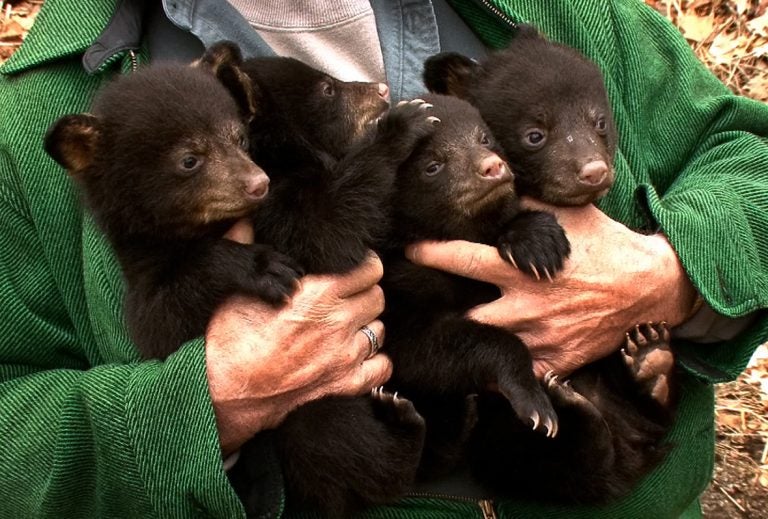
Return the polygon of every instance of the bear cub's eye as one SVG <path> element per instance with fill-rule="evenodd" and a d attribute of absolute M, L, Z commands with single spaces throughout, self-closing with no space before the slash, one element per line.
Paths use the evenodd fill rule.
<path fill-rule="evenodd" d="M 596 120 L 595 127 L 600 135 L 605 133 L 607 129 L 607 125 L 606 120 L 604 116 L 601 116 Z"/>
<path fill-rule="evenodd" d="M 425 174 L 428 176 L 434 176 L 438 174 L 443 168 L 445 164 L 438 162 L 434 161 L 429 164 L 425 170 Z"/>
<path fill-rule="evenodd" d="M 491 142 L 489 136 L 488 138 L 487 134 L 483 133 L 480 140 L 480 144 L 484 146 L 486 146 L 490 145 Z"/>
<path fill-rule="evenodd" d="M 335 93 L 334 86 L 331 82 L 325 80 L 322 84 L 322 91 L 323 95 L 330 97 L 334 96 Z"/>
<path fill-rule="evenodd" d="M 247 137 L 243 134 L 241 134 L 238 139 L 238 144 L 240 148 L 246 151 L 248 150 L 248 141 Z"/>
<path fill-rule="evenodd" d="M 536 129 L 530 129 L 525 135 L 524 140 L 524 144 L 529 148 L 534 150 L 539 148 L 543 146 L 546 140 L 546 136 L 542 130 Z"/>
<path fill-rule="evenodd" d="M 180 164 L 181 168 L 186 172 L 190 172 L 194 171 L 199 168 L 202 164 L 202 160 L 198 157 L 194 155 L 186 155 L 181 159 Z"/>

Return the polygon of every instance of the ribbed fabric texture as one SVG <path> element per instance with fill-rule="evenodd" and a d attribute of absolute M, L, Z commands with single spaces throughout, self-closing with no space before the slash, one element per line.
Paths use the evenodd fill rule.
<path fill-rule="evenodd" d="M 371 13 L 370 3 L 366 0 L 357 0 L 332 3 L 326 6 L 312 0 L 303 0 L 288 2 L 277 0 L 250 2 L 246 0 L 226 0 L 231 4 L 250 22 L 262 26 L 287 30 L 295 29 L 302 30 L 310 28 L 322 28 L 339 23 L 345 23 L 352 19 Z"/>
<path fill-rule="evenodd" d="M 244 513 L 224 474 L 205 373 L 203 341 L 190 342 L 166 362 L 138 362 L 137 352 L 126 336 L 120 317 L 121 282 L 116 262 L 103 237 L 81 213 L 78 197 L 67 174 L 43 153 L 42 142 L 46 129 L 59 115 L 87 110 L 93 93 L 109 76 L 85 76 L 79 56 L 104 26 L 114 6 L 100 1 L 87 5 L 48 0 L 24 48 L 2 69 L 5 73 L 49 61 L 49 67 L 33 69 L 18 78 L 7 76 L 0 79 L 0 344 L 0 437 L 3 445 L 0 460 L 0 518 L 52 517 L 59 518 L 240 517 Z"/>
<path fill-rule="evenodd" d="M 384 65 L 374 14 L 368 0 L 332 3 L 328 5 L 307 0 L 300 2 L 229 0 L 277 55 L 290 56 L 312 65 L 334 77 L 346 81 L 384 82 L 385 78 Z"/>
<path fill-rule="evenodd" d="M 205 377 L 203 344 L 193 340 L 165 362 L 140 362 L 121 325 L 119 271 L 108 245 L 80 210 L 77 196 L 65 172 L 44 154 L 41 143 L 45 130 L 59 115 L 87 110 L 91 95 L 110 74 L 86 76 L 79 64 L 81 54 L 107 22 L 115 3 L 48 0 L 25 44 L 3 68 L 0 85 L 0 255 L 0 436 L 5 442 L 0 463 L 0 518 L 59 517 L 239 517 L 243 512 L 223 473 Z M 660 226 L 671 239 L 694 283 L 715 311 L 734 316 L 767 306 L 768 224 L 768 109 L 762 104 L 731 96 L 696 60 L 673 27 L 638 0 L 511 0 L 501 9 L 513 19 L 534 23 L 550 37 L 581 48 L 604 69 L 621 137 L 616 186 L 601 205 L 612 217 L 638 228 Z M 666 463 L 625 500 L 605 509 L 545 507 L 516 502 L 496 504 L 500 517 L 678 517 L 707 483 L 712 463 L 712 386 L 688 375 L 678 422 L 670 438 L 677 446 Z M 736 375 L 756 345 L 766 339 L 766 319 L 762 318 L 731 344 L 682 345 L 701 362 Z M 482 517 L 476 504 L 414 499 L 369 513 L 368 517 Z M 463 2 L 455 7 L 490 45 L 502 45 L 511 35 L 506 26 L 474 2 Z"/>

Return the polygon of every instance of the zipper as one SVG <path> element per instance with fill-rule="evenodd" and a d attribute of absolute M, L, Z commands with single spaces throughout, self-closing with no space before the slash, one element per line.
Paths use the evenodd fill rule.
<path fill-rule="evenodd" d="M 498 519 L 491 499 L 479 499 L 455 495 L 424 492 L 411 492 L 406 495 L 406 497 L 420 498 L 430 498 L 477 504 L 482 514 L 483 519 Z"/>
<path fill-rule="evenodd" d="M 132 48 L 128 50 L 129 57 L 131 64 L 131 72 L 133 73 L 137 71 L 138 67 L 138 60 L 135 52 Z"/>
<path fill-rule="evenodd" d="M 476 0 L 485 10 L 492 14 L 509 26 L 513 29 L 516 29 L 520 26 L 517 22 L 508 16 L 498 8 L 492 4 L 491 4 L 489 0 Z"/>

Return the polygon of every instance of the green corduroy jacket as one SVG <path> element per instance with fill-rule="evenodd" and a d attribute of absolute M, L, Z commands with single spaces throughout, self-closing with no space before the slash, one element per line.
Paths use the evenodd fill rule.
<path fill-rule="evenodd" d="M 188 517 L 242 517 L 243 511 L 224 474 L 206 379 L 203 339 L 192 340 L 164 362 L 140 360 L 122 325 L 120 269 L 108 244 L 83 211 L 69 177 L 42 150 L 45 129 L 60 115 L 87 110 L 94 92 L 112 75 L 128 68 L 125 53 L 119 53 L 95 75 L 87 75 L 80 64 L 81 55 L 108 23 L 117 1 L 47 0 L 22 48 L 0 70 L 0 439 L 0 518 Z M 512 0 L 485 7 L 481 2 L 455 2 L 456 9 L 490 47 L 502 46 L 513 34 L 506 19 L 533 23 L 550 37 L 579 48 L 599 64 L 604 72 L 620 135 L 616 164 L 616 185 L 600 205 L 612 217 L 634 228 L 659 228 L 669 237 L 696 288 L 714 310 L 728 317 L 759 312 L 752 326 L 733 341 L 708 345 L 677 343 L 686 372 L 679 418 L 669 438 L 676 446 L 668 460 L 626 499 L 605 508 L 561 507 L 495 501 L 496 514 L 503 517 L 677 517 L 696 509 L 690 506 L 709 480 L 713 457 L 713 381 L 734 377 L 743 368 L 754 348 L 768 337 L 768 321 L 763 314 L 768 295 L 768 106 L 731 95 L 694 57 L 674 27 L 638 0 Z M 370 511 L 370 517 L 482 517 L 480 506 L 470 501 L 412 497 L 394 506 Z M 286 509 L 275 461 L 265 446 L 263 471 L 264 517 L 276 516 Z"/>

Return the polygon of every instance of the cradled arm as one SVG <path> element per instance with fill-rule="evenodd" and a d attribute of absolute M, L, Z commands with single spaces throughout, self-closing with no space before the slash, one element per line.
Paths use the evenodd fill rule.
<path fill-rule="evenodd" d="M 143 517 L 177 515 L 192 516 L 200 506 L 216 517 L 237 517 L 241 508 L 221 468 L 221 453 L 208 391 L 202 340 L 189 343 L 164 363 L 154 362 L 117 364 L 98 359 L 93 339 L 82 332 L 84 304 L 78 309 L 64 302 L 70 296 L 64 293 L 78 274 L 74 268 L 70 280 L 57 279 L 23 203 L 7 188 L 11 165 L 4 160 L 0 164 L 0 326 L 0 429 L 5 440 L 0 465 L 0 494 L 5 514 L 16 517 L 95 517 L 102 516 Z"/>
<path fill-rule="evenodd" d="M 626 137 L 619 146 L 638 184 L 637 199 L 648 208 L 652 227 L 664 233 L 674 249 L 689 278 L 707 304 L 722 317 L 735 318 L 751 313 L 756 316 L 751 325 L 733 341 L 704 345 L 696 343 L 678 343 L 680 362 L 711 379 L 720 380 L 736 376 L 746 363 L 755 347 L 765 340 L 768 326 L 762 311 L 768 304 L 768 242 L 766 232 L 768 220 L 768 105 L 731 94 L 698 60 L 675 28 L 664 18 L 641 2 L 624 1 L 615 1 L 612 9 L 617 25 L 615 33 L 623 53 L 622 60 L 632 64 L 619 73 L 616 63 L 606 65 L 613 80 L 624 82 L 616 118 L 624 122 L 620 130 Z M 612 197 L 602 207 L 610 213 L 619 203 Z M 636 27 L 632 36 L 628 31 L 630 26 Z"/>
<path fill-rule="evenodd" d="M 49 262 L 60 263 L 61 257 L 49 258 L 22 200 L 3 182 L 10 178 L 8 162 L 0 162 L 3 169 L 0 184 L 0 406 L 0 430 L 7 439 L 0 464 L 0 498 L 4 499 L 4 511 L 15 517 L 191 517 L 202 515 L 225 518 L 242 516 L 241 506 L 224 473 L 221 457 L 234 451 L 257 432 L 276 427 L 290 411 L 307 401 L 330 394 L 352 395 L 364 393 L 388 379 L 392 366 L 384 354 L 370 355 L 372 346 L 359 327 L 368 324 L 383 341 L 381 322 L 375 320 L 385 304 L 378 283 L 382 264 L 374 257 L 346 276 L 307 277 L 291 302 L 279 308 L 243 298 L 230 299 L 215 312 L 204 338 L 187 342 L 164 361 L 136 362 L 136 350 L 121 331 L 108 338 L 103 334 L 105 309 L 92 300 L 66 304 L 58 294 L 82 289 L 81 266 L 72 268 L 69 280 L 55 276 Z M 280 482 L 275 467 L 265 467 L 258 482 L 276 502 L 260 503 L 263 510 L 279 508 Z M 89 322 L 97 336 L 84 331 Z M 107 281 L 98 275 L 88 282 Z M 264 451 L 265 464 L 272 458 Z"/>

